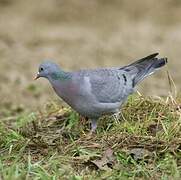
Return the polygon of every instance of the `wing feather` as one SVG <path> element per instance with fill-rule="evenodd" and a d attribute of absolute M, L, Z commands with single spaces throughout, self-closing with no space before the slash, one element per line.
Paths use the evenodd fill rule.
<path fill-rule="evenodd" d="M 95 71 L 95 72 L 90 74 L 89 77 L 90 78 L 91 88 L 92 94 L 94 94 L 99 102 L 104 103 L 112 103 L 121 102 L 125 95 L 125 90 L 126 86 L 124 77 L 121 75 L 120 75 L 119 71 L 117 71 L 109 69 L 102 69 L 104 70 Z"/>

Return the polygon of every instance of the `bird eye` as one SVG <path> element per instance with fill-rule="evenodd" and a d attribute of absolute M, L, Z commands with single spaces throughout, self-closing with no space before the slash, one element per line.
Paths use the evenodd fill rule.
<path fill-rule="evenodd" d="M 40 70 L 41 71 L 45 70 L 41 67 Z"/>

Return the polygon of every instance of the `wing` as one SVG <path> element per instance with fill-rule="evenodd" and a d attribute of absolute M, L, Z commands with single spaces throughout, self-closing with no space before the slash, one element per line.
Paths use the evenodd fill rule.
<path fill-rule="evenodd" d="M 128 81 L 129 81 L 125 74 L 121 71 L 109 69 L 99 69 L 98 71 L 94 71 L 89 73 L 89 77 L 90 81 L 92 94 L 94 94 L 94 95 L 99 102 L 104 103 L 113 103 L 120 102 L 124 101 L 124 100 L 131 91 L 130 92 L 130 87 L 132 90 L 132 86 L 129 85 Z"/>

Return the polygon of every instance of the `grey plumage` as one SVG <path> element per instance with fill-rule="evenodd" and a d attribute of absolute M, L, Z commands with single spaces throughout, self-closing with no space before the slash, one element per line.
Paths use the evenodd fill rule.
<path fill-rule="evenodd" d="M 81 70 L 77 72 L 66 72 L 62 70 L 55 64 L 51 62 L 45 62 L 40 65 L 39 69 L 39 73 L 37 77 L 43 77 L 47 78 L 50 82 L 56 93 L 75 110 L 82 115 L 87 117 L 91 119 L 92 123 L 92 132 L 96 129 L 97 125 L 97 121 L 100 116 L 107 114 L 113 114 L 119 112 L 120 107 L 131 93 L 134 91 L 134 87 L 147 76 L 153 73 L 167 63 L 167 58 L 155 58 L 159 54 L 157 53 L 151 55 L 141 59 L 129 65 L 123 67 L 113 68 L 106 68 L 91 70 Z"/>
<path fill-rule="evenodd" d="M 133 74 L 134 78 L 133 79 L 133 84 L 135 85 L 146 77 L 150 75 L 163 66 L 167 63 L 167 58 L 161 58 L 159 59 L 155 57 L 159 54 L 157 53 L 153 53 L 155 54 L 150 55 L 139 60 L 127 66 L 120 68 L 120 70 L 124 70 L 129 72 Z"/>

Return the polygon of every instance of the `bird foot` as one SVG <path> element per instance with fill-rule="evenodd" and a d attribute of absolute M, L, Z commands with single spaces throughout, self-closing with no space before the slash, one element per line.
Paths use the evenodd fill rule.
<path fill-rule="evenodd" d="M 120 116 L 121 112 L 120 111 L 118 112 L 114 114 L 113 113 L 113 117 L 116 123 L 119 123 Z"/>
<path fill-rule="evenodd" d="M 94 133 L 95 133 L 97 126 L 97 120 L 93 119 L 91 119 L 91 131 L 89 132 Z"/>

